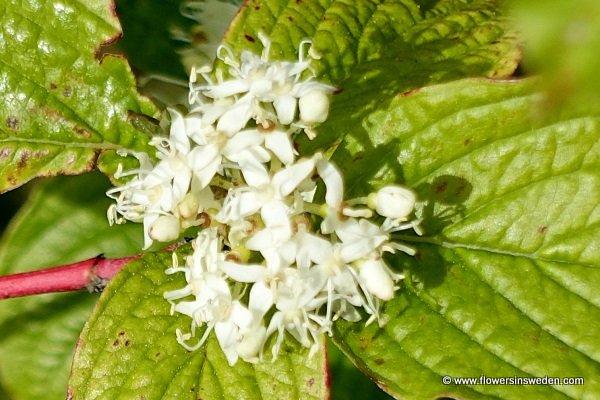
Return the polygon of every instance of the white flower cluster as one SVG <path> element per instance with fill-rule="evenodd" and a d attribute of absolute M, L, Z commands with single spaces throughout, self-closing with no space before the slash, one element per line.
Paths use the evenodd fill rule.
<path fill-rule="evenodd" d="M 217 57 L 228 66 L 226 73 L 218 69 L 212 78 L 207 67 L 198 71 L 206 83 L 198 84 L 193 71 L 190 86 L 191 112 L 186 115 L 173 111 L 169 138 L 155 138 L 152 142 L 157 149 L 158 162 L 154 163 L 145 155 L 138 155 L 141 167 L 118 176 L 133 175 L 129 182 L 107 192 L 116 201 L 107 213 L 111 223 L 129 220 L 143 222 L 146 248 L 154 242 L 176 240 L 184 229 L 199 226 L 199 233 L 192 243 L 194 250 L 182 266 L 175 255 L 167 274 L 184 272 L 187 284 L 184 288 L 163 294 L 174 310 L 191 318 L 191 333 L 177 332 L 177 341 L 190 350 L 198 349 L 213 330 L 230 364 L 240 359 L 252 362 L 261 360 L 266 341 L 275 336 L 272 354 L 276 358 L 286 331 L 303 345 L 316 352 L 319 334 L 331 332 L 332 322 L 339 318 L 354 321 L 361 319 L 360 309 L 369 315 L 369 321 L 379 320 L 379 301 L 391 299 L 402 275 L 392 271 L 383 260 L 384 253 L 399 250 L 412 255 L 412 249 L 391 239 L 390 234 L 396 231 L 417 228 L 417 221 L 409 221 L 415 204 L 414 192 L 399 186 L 387 186 L 365 198 L 344 202 L 341 172 L 319 153 L 300 159 L 294 148 L 294 135 L 304 131 L 310 137 L 316 134 L 314 126 L 327 118 L 332 87 L 313 80 L 309 64 L 302 56 L 295 62 L 269 60 L 269 41 L 261 36 L 265 49 L 261 57 L 245 50 L 237 60 L 228 48 L 221 46 Z M 314 202 L 318 185 L 324 187 L 324 204 Z M 191 345 L 197 327 L 206 326 L 203 336 Z"/>

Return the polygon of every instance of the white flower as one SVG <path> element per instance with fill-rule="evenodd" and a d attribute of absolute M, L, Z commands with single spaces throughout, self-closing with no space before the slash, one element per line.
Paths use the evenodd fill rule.
<path fill-rule="evenodd" d="M 287 268 L 283 274 L 277 287 L 275 306 L 277 310 L 272 316 L 265 335 L 269 338 L 274 332 L 278 332 L 276 341 L 272 349 L 273 359 L 276 359 L 286 331 L 290 333 L 299 343 L 306 347 L 310 347 L 310 355 L 317 351 L 319 341 L 318 336 L 323 331 L 320 322 L 322 318 L 316 311 L 327 299 L 318 295 L 324 283 L 323 276 L 316 269 L 302 270 Z"/>
<path fill-rule="evenodd" d="M 253 214 L 264 208 L 267 218 L 270 212 L 270 207 L 264 207 L 272 202 L 284 202 L 289 195 L 306 179 L 310 176 L 314 168 L 314 159 L 303 159 L 277 172 L 271 177 L 265 168 L 259 164 L 247 164 L 242 168 L 242 172 L 249 182 L 249 186 L 244 186 L 230 190 L 224 202 L 222 210 L 216 217 L 219 222 L 226 223 L 240 219 Z"/>
<path fill-rule="evenodd" d="M 391 239 L 391 233 L 412 228 L 418 233 L 418 221 L 408 219 L 414 208 L 415 196 L 410 190 L 394 185 L 387 186 L 369 196 L 345 201 L 342 172 L 320 153 L 298 160 L 293 137 L 302 130 L 312 139 L 316 125 L 327 120 L 333 87 L 314 80 L 309 61 L 304 58 L 304 42 L 300 43 L 298 61 L 277 61 L 269 59 L 270 42 L 264 35 L 258 34 L 265 48 L 260 56 L 244 50 L 238 58 L 226 45 L 219 48 L 217 55 L 228 71 L 206 67 L 191 71 L 189 100 L 193 110 L 186 115 L 170 109 L 172 123 L 168 137 L 155 137 L 150 142 L 156 149 L 156 159 L 136 153 L 140 167 L 124 173 L 120 167 L 115 177 L 130 177 L 129 182 L 106 192 L 115 202 L 108 210 L 109 223 L 121 223 L 128 220 L 144 223 L 145 249 L 155 241 L 176 240 L 184 230 L 197 225 L 200 230 L 182 266 L 175 255 L 167 274 L 184 273 L 185 287 L 163 293 L 172 311 L 186 315 L 191 319 L 189 332 L 176 330 L 177 341 L 189 351 L 197 350 L 213 332 L 230 366 L 238 361 L 259 362 L 263 357 L 265 343 L 275 335 L 272 353 L 275 360 L 287 334 L 309 349 L 311 355 L 317 351 L 322 333 L 332 334 L 333 322 L 339 318 L 357 322 L 367 313 L 367 324 L 376 319 L 382 324 L 379 311 L 380 301 L 390 300 L 402 275 L 392 271 L 383 260 L 384 253 L 400 250 L 413 255 L 414 249 Z M 323 205 L 318 200 L 323 184 L 325 189 Z M 375 209 L 384 220 L 371 220 L 374 214 Z M 204 83 L 197 82 L 197 73 L 204 77 Z M 322 219 L 319 229 L 311 226 Z M 354 208 L 359 203 L 370 208 Z"/>

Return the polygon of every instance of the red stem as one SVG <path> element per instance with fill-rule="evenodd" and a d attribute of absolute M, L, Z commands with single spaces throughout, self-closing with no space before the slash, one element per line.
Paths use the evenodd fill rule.
<path fill-rule="evenodd" d="M 115 259 L 106 259 L 101 256 L 67 265 L 30 272 L 16 274 L 0 277 L 0 299 L 18 297 L 36 294 L 80 290 L 85 288 L 92 292 L 101 291 L 110 279 L 129 262 L 141 256 L 137 255 Z"/>

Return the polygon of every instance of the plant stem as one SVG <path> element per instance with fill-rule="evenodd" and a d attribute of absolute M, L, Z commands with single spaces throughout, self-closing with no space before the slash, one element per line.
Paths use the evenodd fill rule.
<path fill-rule="evenodd" d="M 87 260 L 67 265 L 29 272 L 16 274 L 0 277 L 0 299 L 18 297 L 37 294 L 80 290 L 85 288 L 92 292 L 98 292 L 103 290 L 109 280 L 129 262 L 140 257 L 140 255 L 114 259 L 106 259 L 101 255 Z"/>

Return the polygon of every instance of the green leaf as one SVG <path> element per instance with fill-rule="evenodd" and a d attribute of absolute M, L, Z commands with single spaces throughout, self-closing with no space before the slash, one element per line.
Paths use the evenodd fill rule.
<path fill-rule="evenodd" d="M 389 259 L 396 267 L 409 271 L 406 286 L 384 309 L 384 318 L 390 321 L 382 328 L 339 322 L 335 339 L 349 356 L 392 394 L 407 399 L 433 398 L 441 396 L 468 398 L 595 398 L 600 396 L 600 344 L 597 339 L 600 328 L 600 216 L 597 200 L 600 196 L 600 112 L 590 107 L 570 106 L 551 118 L 541 119 L 539 98 L 532 81 L 497 82 L 481 79 L 467 79 L 392 96 L 364 118 L 362 126 L 336 126 L 346 134 L 331 156 L 345 173 L 350 195 L 362 195 L 386 182 L 406 183 L 419 193 L 425 236 L 399 235 L 418 250 L 418 256 L 398 255 Z M 585 385 L 442 385 L 443 375 L 455 377 L 585 377 Z"/>
<path fill-rule="evenodd" d="M 515 36 L 498 10 L 499 4 L 494 1 L 448 1 L 436 2 L 433 6 L 417 1 L 406 0 L 358 1 L 341 0 L 325 1 L 301 1 L 291 2 L 275 0 L 271 1 L 247 1 L 233 21 L 225 37 L 225 42 L 235 50 L 252 49 L 258 53 L 263 49 L 257 36 L 260 30 L 272 40 L 271 56 L 275 58 L 297 59 L 299 42 L 307 38 L 312 40 L 311 53 L 321 58 L 312 62 L 319 78 L 339 83 L 352 74 L 358 78 L 368 71 L 380 72 L 382 65 L 391 73 L 402 74 L 406 69 L 419 70 L 424 67 L 441 75 L 447 74 L 456 75 L 456 71 L 447 68 L 431 67 L 450 59 L 459 60 L 467 76 L 483 75 L 490 76 L 507 76 L 513 73 L 520 58 L 520 53 Z M 360 71 L 354 70 L 360 64 L 367 65 Z"/>
<path fill-rule="evenodd" d="M 125 60 L 119 57 L 102 54 L 102 46 L 116 40 L 120 34 L 120 25 L 108 0 L 81 2 L 75 0 L 39 2 L 31 0 L 3 2 L 0 18 L 0 102 L 4 105 L 0 110 L 0 192 L 14 188 L 37 176 L 47 176 L 61 174 L 77 174 L 90 170 L 96 165 L 99 154 L 124 149 L 141 151 L 148 150 L 148 136 L 134 128 L 129 120 L 136 113 L 156 117 L 157 111 L 151 103 L 137 93 L 134 78 Z M 99 167 L 106 171 L 114 169 L 114 165 L 103 165 L 101 161 Z"/>
<path fill-rule="evenodd" d="M 380 400 L 388 400 L 392 398 L 374 384 L 372 381 L 353 365 L 351 361 L 332 343 L 328 341 L 328 362 L 331 378 L 331 399 L 357 399 Z"/>
<path fill-rule="evenodd" d="M 265 362 L 253 365 L 240 361 L 230 368 L 212 332 L 207 344 L 197 351 L 189 352 L 176 342 L 175 330 L 189 331 L 191 320 L 186 316 L 170 314 L 170 305 L 163 297 L 163 292 L 185 287 L 185 279 L 179 274 L 169 276 L 164 273 L 165 267 L 172 265 L 171 252 L 147 253 L 142 259 L 130 263 L 108 286 L 82 333 L 75 354 L 69 392 L 73 399 L 128 399 L 132 398 L 159 399 L 167 398 L 188 399 L 204 398 L 209 399 L 315 399 L 328 398 L 327 377 L 324 348 L 309 360 L 306 350 L 294 343 L 287 344 L 275 363 Z M 190 247 L 186 246 L 176 252 L 189 251 Z"/>
<path fill-rule="evenodd" d="M 38 186 L 13 220 L 3 237 L 0 252 L 0 274 L 23 272 L 84 260 L 102 253 L 109 257 L 118 257 L 137 253 L 142 246 L 140 226 L 133 224 L 110 227 L 106 220 L 106 210 L 110 202 L 104 195 L 109 182 L 101 175 L 96 173 L 73 177 L 60 177 L 51 179 Z M 0 301 L 0 379 L 13 400 L 46 399 L 65 399 L 68 374 L 75 342 L 98 297 L 85 292 L 74 293 L 56 294 L 5 300 Z"/>

